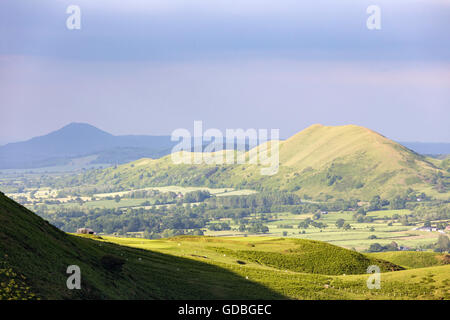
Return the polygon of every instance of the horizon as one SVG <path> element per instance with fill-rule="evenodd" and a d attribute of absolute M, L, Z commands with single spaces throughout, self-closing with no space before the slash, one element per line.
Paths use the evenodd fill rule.
<path fill-rule="evenodd" d="M 4 143 L 0 140 L 0 147 L 15 143 L 26 142 L 32 139 L 41 137 L 46 136 L 54 132 L 62 130 L 69 126 L 76 124 L 77 125 L 86 125 L 107 133 L 117 137 L 118 136 L 149 136 L 170 137 L 171 133 L 155 135 L 151 134 L 140 134 L 126 133 L 117 135 L 107 131 L 94 125 L 90 123 L 84 122 L 71 122 L 55 130 L 46 133 L 42 135 L 34 136 L 24 139 L 25 140 L 12 141 Z M 327 127 L 350 126 L 357 126 L 372 130 L 373 131 L 386 137 L 386 138 L 398 143 L 413 143 L 436 144 L 450 144 L 450 142 L 434 141 L 402 141 L 396 140 L 386 136 L 382 132 L 378 132 L 369 128 L 355 124 L 334 125 L 330 125 L 319 123 L 313 123 L 304 128 L 289 136 L 281 136 L 279 140 L 284 141 L 290 138 L 296 134 L 301 132 L 313 126 L 317 125 Z M 250 128 L 241 128 L 245 130 Z"/>

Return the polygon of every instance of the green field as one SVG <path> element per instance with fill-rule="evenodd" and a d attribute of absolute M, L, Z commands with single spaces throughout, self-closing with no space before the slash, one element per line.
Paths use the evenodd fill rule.
<path fill-rule="evenodd" d="M 311 218 L 313 214 L 306 214 L 298 215 L 290 213 L 271 213 L 271 216 L 277 216 L 273 220 L 267 223 L 269 230 L 268 236 L 282 237 L 283 233 L 287 233 L 287 237 L 315 240 L 323 241 L 350 249 L 353 248 L 359 251 L 367 249 L 372 243 L 378 243 L 385 245 L 395 241 L 399 245 L 414 248 L 418 246 L 435 243 L 438 237 L 439 233 L 435 232 L 424 232 L 412 230 L 415 226 L 404 226 L 400 223 L 393 223 L 390 227 L 387 221 L 383 220 L 375 220 L 371 223 L 359 223 L 352 220 L 352 216 L 354 212 L 331 212 L 321 217 L 320 221 L 328 225 L 325 229 L 321 229 L 310 227 L 306 229 L 298 229 L 298 223 L 307 218 Z M 367 216 L 373 216 L 378 218 L 391 217 L 395 214 L 404 215 L 411 213 L 407 210 L 382 210 L 384 211 L 369 212 Z M 232 224 L 232 230 L 228 231 L 208 231 L 204 234 L 212 236 L 230 236 L 243 235 L 243 233 L 236 231 L 237 226 Z M 349 230 L 338 229 L 335 224 L 338 219 L 343 219 L 349 222 L 353 228 Z M 375 235 L 377 239 L 369 239 L 369 235 Z M 286 225 L 292 226 L 294 228 L 285 228 Z M 370 231 L 372 227 L 374 231 Z"/>
<path fill-rule="evenodd" d="M 260 213 L 248 217 L 249 221 L 254 221 L 266 217 L 265 225 L 270 230 L 264 235 L 278 237 L 288 237 L 323 241 L 350 249 L 361 251 L 366 250 L 371 244 L 378 243 L 382 245 L 386 245 L 394 241 L 400 246 L 414 248 L 421 248 L 435 244 L 440 233 L 436 232 L 424 232 L 413 230 L 413 228 L 424 225 L 422 220 L 412 225 L 406 226 L 393 218 L 410 215 L 412 210 L 402 209 L 400 210 L 389 210 L 369 211 L 365 216 L 373 218 L 373 222 L 356 222 L 353 217 L 356 211 L 341 211 L 322 214 L 318 221 L 328 226 L 322 229 L 311 227 L 304 229 L 298 228 L 299 223 L 305 220 L 313 218 L 313 213 L 294 214 L 289 212 L 280 212 Z M 207 191 L 214 197 L 225 197 L 230 196 L 243 197 L 255 194 L 253 190 L 235 190 L 231 188 L 216 188 L 167 186 L 168 187 L 152 187 L 141 189 L 134 189 L 110 193 L 95 194 L 91 196 L 80 196 L 82 202 L 78 202 L 74 196 L 63 198 L 57 198 L 58 190 L 43 187 L 36 190 L 34 204 L 43 204 L 48 200 L 60 200 L 59 204 L 47 204 L 46 208 L 50 212 L 63 208 L 74 211 L 102 209 L 126 210 L 135 209 L 168 208 L 168 213 L 175 207 L 175 203 L 152 205 L 144 204 L 152 199 L 140 198 L 126 198 L 130 193 L 145 190 L 156 190 L 163 193 L 171 192 L 185 195 L 190 192 L 202 190 Z M 201 229 L 205 235 L 214 236 L 237 236 L 252 235 L 252 233 L 239 231 L 239 226 L 231 219 L 223 219 L 217 220 L 211 219 L 210 223 L 226 222 L 230 224 L 231 229 L 226 231 L 213 231 L 206 228 Z M 335 226 L 337 219 L 342 219 L 351 224 L 352 229 L 344 230 Z M 14 194 L 14 198 L 29 197 L 30 191 L 26 190 L 21 194 Z M 140 232 L 127 232 L 127 236 L 142 236 L 142 230 L 135 230 Z M 188 204 L 184 202 L 183 206 L 198 206 L 200 201 Z M 113 200 L 117 196 L 121 196 L 120 201 Z M 32 204 L 27 207 L 33 208 Z"/>
<path fill-rule="evenodd" d="M 257 191 L 247 189 L 237 190 L 230 188 L 187 187 L 172 186 L 168 186 L 164 187 L 152 187 L 122 191 L 105 193 L 97 193 L 91 196 L 81 196 L 80 199 L 84 201 L 84 205 L 90 208 L 106 208 L 110 209 L 114 208 L 139 207 L 147 199 L 130 199 L 125 196 L 131 192 L 147 190 L 156 190 L 163 193 L 172 192 L 185 195 L 187 193 L 195 191 L 207 191 L 212 195 L 219 197 L 228 196 L 243 196 L 257 193 Z M 39 204 L 49 200 L 59 201 L 61 203 L 52 206 L 64 206 L 68 207 L 73 206 L 76 197 L 72 196 L 61 198 L 57 197 L 59 189 L 54 189 L 47 187 L 43 187 L 35 189 L 29 189 L 25 190 L 21 193 L 9 193 L 8 196 L 14 199 L 24 198 L 36 204 Z M 119 202 L 105 199 L 110 197 L 114 198 L 115 196 L 126 197 Z M 29 197 L 32 192 L 34 192 L 34 198 Z"/>
<path fill-rule="evenodd" d="M 96 194 L 93 196 L 102 198 L 103 197 L 107 197 L 111 196 L 113 197 L 116 195 L 122 196 L 128 193 L 133 191 L 148 190 L 157 190 L 161 192 L 173 192 L 178 193 L 185 194 L 189 192 L 201 190 L 210 192 L 211 194 L 218 195 L 225 194 L 227 195 L 235 190 L 232 188 L 219 188 L 197 187 L 192 187 L 170 186 L 165 186 L 163 187 L 151 187 L 139 189 L 134 189 L 126 191 L 119 192 L 105 193 Z M 248 190 L 241 190 L 243 195 L 254 193 L 254 191 Z"/>

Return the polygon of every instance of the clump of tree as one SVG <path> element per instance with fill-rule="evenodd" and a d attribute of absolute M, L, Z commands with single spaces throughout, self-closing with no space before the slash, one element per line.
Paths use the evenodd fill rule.
<path fill-rule="evenodd" d="M 187 203 L 202 202 L 207 199 L 211 197 L 211 195 L 209 191 L 198 190 L 196 191 L 188 192 L 184 195 L 183 202 Z"/>
<path fill-rule="evenodd" d="M 339 219 L 337 219 L 335 224 L 337 228 L 346 230 L 350 230 L 352 227 L 349 223 L 345 222 L 345 220 L 341 218 Z"/>
<path fill-rule="evenodd" d="M 387 209 L 390 203 L 390 201 L 385 199 L 380 199 L 382 198 L 378 195 L 375 195 L 370 201 L 369 205 L 367 209 L 369 211 L 375 211 Z"/>
<path fill-rule="evenodd" d="M 437 242 L 435 245 L 435 247 L 434 251 L 439 252 L 449 252 L 450 250 L 450 242 L 449 237 L 443 234 L 440 234 Z"/>
<path fill-rule="evenodd" d="M 249 225 L 247 229 L 250 233 L 262 233 L 264 234 L 269 232 L 269 230 L 268 226 L 264 225 L 261 223 L 260 222 L 256 222 Z"/>
<path fill-rule="evenodd" d="M 324 229 L 328 227 L 328 225 L 324 223 L 319 221 L 315 221 L 310 218 L 306 218 L 306 219 L 302 221 L 298 224 L 298 228 L 305 229 L 306 229 L 310 226 L 320 229 Z"/>
<path fill-rule="evenodd" d="M 353 215 L 353 220 L 354 220 L 359 223 L 370 223 L 374 221 L 373 217 L 369 216 L 367 216 L 367 214 L 366 210 L 362 207 L 361 206 Z"/>
<path fill-rule="evenodd" d="M 397 243 L 393 241 L 389 244 L 385 246 L 382 245 L 378 243 L 374 243 L 370 245 L 367 251 L 370 252 L 377 252 L 394 251 L 398 251 L 399 249 L 399 247 Z"/>
<path fill-rule="evenodd" d="M 208 225 L 208 229 L 211 231 L 220 231 L 231 230 L 231 228 L 229 224 L 225 222 L 221 222 L 223 223 L 212 223 Z"/>

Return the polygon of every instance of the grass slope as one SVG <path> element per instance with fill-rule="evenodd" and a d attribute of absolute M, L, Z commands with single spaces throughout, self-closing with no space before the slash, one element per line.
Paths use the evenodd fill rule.
<path fill-rule="evenodd" d="M 280 299 L 285 297 L 259 284 L 244 278 L 218 266 L 180 257 L 107 243 L 69 235 L 60 231 L 25 208 L 0 193 L 0 298 L 5 299 L 39 298 L 52 299 L 223 299 L 232 297 L 238 299 Z M 66 286 L 67 275 L 66 270 L 69 265 L 77 265 L 81 268 L 82 290 L 68 290 Z M 118 271 L 110 268 L 101 261 L 106 256 L 112 256 L 124 260 L 123 271 Z"/>
<path fill-rule="evenodd" d="M 432 252 L 422 252 L 402 251 L 397 252 L 387 252 L 373 253 L 368 255 L 375 258 L 382 259 L 407 268 L 419 268 L 430 267 L 435 266 L 446 265 L 450 264 L 450 255 Z"/>
<path fill-rule="evenodd" d="M 311 265 L 323 264 L 335 271 L 333 263 L 344 263 L 348 256 L 355 266 L 349 268 L 350 272 L 360 273 L 367 263 L 372 263 L 393 266 L 393 264 L 318 242 L 258 237 L 223 239 L 204 237 L 186 237 L 156 240 L 113 238 L 102 238 L 94 236 L 74 236 L 63 233 L 20 205 L 0 193 L 0 299 L 238 299 L 449 299 L 450 265 L 382 273 L 381 290 L 368 290 L 366 283 L 368 274 L 327 275 L 319 273 L 330 271 L 325 269 L 312 269 L 312 273 L 298 272 L 287 269 L 284 264 L 261 263 L 252 259 L 237 258 L 232 254 L 220 252 L 217 247 L 236 252 L 241 250 L 288 255 L 306 253 Z M 74 264 L 81 267 L 82 290 L 67 290 L 66 285 L 66 267 Z M 105 263 L 105 256 L 124 260 L 123 270 L 118 270 Z"/>
<path fill-rule="evenodd" d="M 339 275 L 327 275 L 316 273 L 297 272 L 290 270 L 283 264 L 278 263 L 271 265 L 244 256 L 237 257 L 233 252 L 248 251 L 263 253 L 274 253 L 289 255 L 293 251 L 303 251 L 310 254 L 311 266 L 322 260 L 332 270 L 334 263 L 342 263 L 348 252 L 337 249 L 337 259 L 322 256 L 313 252 L 315 247 L 324 253 L 332 254 L 332 245 L 321 248 L 321 242 L 300 241 L 296 239 L 261 237 L 249 237 L 220 238 L 208 237 L 179 237 L 167 239 L 151 240 L 132 238 L 122 238 L 108 237 L 103 240 L 120 244 L 203 261 L 219 265 L 253 281 L 257 282 L 291 299 L 430 299 L 450 299 L 450 265 L 439 266 L 391 272 L 385 272 L 381 274 L 381 290 L 368 290 L 366 282 L 370 275 L 364 274 L 344 274 L 336 271 Z M 375 256 L 358 254 L 359 258 L 357 263 L 361 266 L 365 266 L 364 257 L 383 269 L 387 261 L 381 261 Z M 303 262 L 297 262 L 301 266 Z M 330 258 L 330 262 L 325 261 Z"/>
<path fill-rule="evenodd" d="M 216 248 L 217 251 L 234 256 L 240 259 L 254 262 L 281 270 L 286 270 L 307 273 L 332 275 L 353 274 L 364 274 L 370 265 L 378 265 L 383 272 L 388 271 L 395 271 L 404 269 L 394 264 L 378 259 L 368 257 L 360 253 L 318 241 L 298 239 L 292 239 L 293 248 L 285 249 L 280 252 L 268 251 L 260 244 L 257 244 L 258 250 L 238 250 L 234 251 L 226 248 Z M 287 242 L 282 239 L 277 241 Z"/>
<path fill-rule="evenodd" d="M 351 192 L 356 196 L 380 194 L 388 196 L 410 187 L 423 188 L 439 170 L 425 158 L 369 129 L 355 125 L 339 126 L 331 126 L 313 125 L 282 143 L 280 148 L 281 164 L 294 169 L 296 173 L 300 173 L 299 181 L 300 185 L 308 187 L 306 192 L 340 194 Z"/>
<path fill-rule="evenodd" d="M 410 188 L 440 197 L 448 197 L 449 176 L 447 171 L 440 168 L 442 161 L 421 156 L 373 131 L 359 126 L 352 125 L 331 127 L 331 126 L 314 125 L 280 143 L 280 165 L 279 172 L 272 176 L 261 175 L 262 165 L 243 164 L 239 165 L 202 165 L 174 164 L 170 156 L 155 160 L 143 159 L 113 168 L 87 173 L 70 180 L 71 184 L 115 185 L 125 188 L 140 188 L 159 185 L 170 185 L 244 188 L 262 190 L 282 190 L 296 192 L 302 196 L 306 195 L 318 198 L 328 195 L 341 198 L 354 197 L 367 200 L 376 195 L 390 197 Z"/>

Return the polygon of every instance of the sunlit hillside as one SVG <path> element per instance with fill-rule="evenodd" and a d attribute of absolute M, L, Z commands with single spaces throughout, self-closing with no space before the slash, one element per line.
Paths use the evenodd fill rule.
<path fill-rule="evenodd" d="M 368 200 L 375 195 L 391 197 L 409 188 L 432 195 L 438 198 L 448 198 L 449 173 L 441 168 L 442 161 L 421 156 L 373 131 L 359 126 L 351 125 L 334 127 L 318 125 L 313 125 L 288 139 L 279 143 L 279 153 L 280 167 L 275 175 L 262 175 L 261 169 L 268 168 L 268 164 L 248 163 L 259 147 L 247 153 L 245 164 L 223 165 L 200 164 L 175 164 L 170 155 L 160 159 L 144 159 L 112 168 L 87 173 L 70 180 L 71 184 L 98 185 L 107 184 L 124 188 L 139 188 L 160 185 L 202 186 L 209 187 L 230 187 L 261 190 L 278 190 L 294 192 L 302 196 L 317 198 L 356 198 Z"/>

